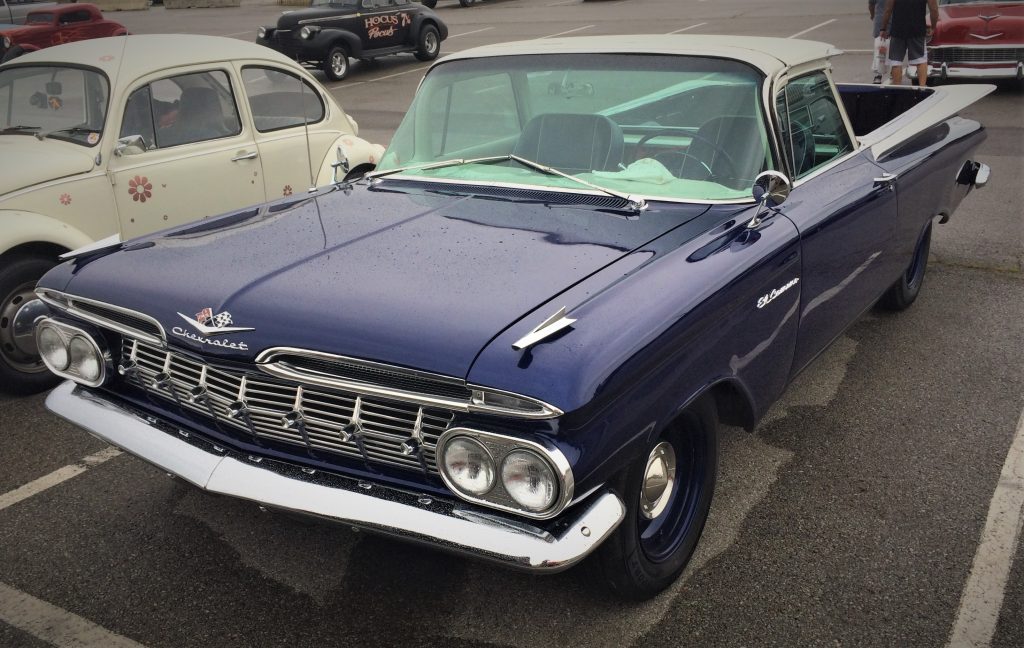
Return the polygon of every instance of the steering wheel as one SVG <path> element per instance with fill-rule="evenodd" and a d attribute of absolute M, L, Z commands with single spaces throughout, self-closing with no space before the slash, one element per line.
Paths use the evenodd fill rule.
<path fill-rule="evenodd" d="M 706 172 L 706 178 L 711 178 L 717 176 L 708 163 L 690 153 L 688 147 L 674 147 L 678 150 L 665 151 L 652 157 L 665 164 L 670 171 L 674 168 L 661 159 L 663 157 L 670 160 L 673 167 L 678 160 L 679 166 L 673 174 L 677 177 L 682 177 L 686 159 L 690 158 L 698 162 Z M 737 165 L 725 149 L 716 143 L 703 136 L 696 133 L 689 134 L 691 140 L 690 145 L 695 139 L 703 142 L 709 146 L 727 162 L 730 177 L 737 177 Z M 662 129 L 646 135 L 639 140 L 636 147 L 638 151 L 642 150 L 644 145 L 650 140 L 663 135 L 679 135 L 679 129 Z"/>

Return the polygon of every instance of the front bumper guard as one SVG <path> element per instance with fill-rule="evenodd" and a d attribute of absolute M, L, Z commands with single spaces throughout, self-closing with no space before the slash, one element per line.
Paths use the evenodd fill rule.
<path fill-rule="evenodd" d="M 591 553 L 621 523 L 625 513 L 622 501 L 610 490 L 595 494 L 563 514 L 547 531 L 514 517 L 448 501 L 263 458 L 237 454 L 144 413 L 137 413 L 99 393 L 66 381 L 51 392 L 45 402 L 49 410 L 95 436 L 209 492 L 247 499 L 269 507 L 313 516 L 525 570 L 552 573 L 569 568 Z"/>

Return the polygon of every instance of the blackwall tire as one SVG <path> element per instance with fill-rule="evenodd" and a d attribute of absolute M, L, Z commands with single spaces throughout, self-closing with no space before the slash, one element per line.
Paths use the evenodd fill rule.
<path fill-rule="evenodd" d="M 55 265 L 55 261 L 39 256 L 21 256 L 7 260 L 0 267 L 0 392 L 22 395 L 36 393 L 54 386 L 61 380 L 49 371 L 34 352 L 34 345 L 30 351 L 17 341 L 15 324 L 18 314 L 24 314 L 24 306 L 36 297 L 32 291 L 39 278 Z"/>
<path fill-rule="evenodd" d="M 329 81 L 339 81 L 345 78 L 348 74 L 350 66 L 348 50 L 343 46 L 337 45 L 331 48 L 328 53 L 322 64 L 322 68 Z"/>
<path fill-rule="evenodd" d="M 623 498 L 626 508 L 625 519 L 598 550 L 594 561 L 598 575 L 615 595 L 628 600 L 646 600 L 658 594 L 675 582 L 689 561 L 698 543 L 709 512 L 717 474 L 717 414 L 713 401 L 703 398 L 690 407 L 652 443 L 636 461 L 615 480 L 613 487 Z M 667 443 L 675 454 L 675 481 L 667 495 L 669 501 L 652 506 L 652 500 L 644 497 L 645 477 L 649 476 L 653 458 Z"/>
<path fill-rule="evenodd" d="M 927 266 L 932 228 L 929 224 L 923 233 L 915 249 L 914 255 L 909 266 L 896 282 L 891 286 L 879 302 L 879 306 L 886 310 L 897 312 L 909 308 L 917 298 L 922 288 Z"/>
<path fill-rule="evenodd" d="M 438 30 L 432 25 L 427 24 L 421 29 L 415 54 L 416 58 L 421 61 L 430 61 L 436 59 L 440 53 L 441 41 Z"/>

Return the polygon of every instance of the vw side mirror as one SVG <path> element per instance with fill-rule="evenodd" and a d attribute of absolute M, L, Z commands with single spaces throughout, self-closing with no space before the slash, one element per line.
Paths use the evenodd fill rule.
<path fill-rule="evenodd" d="M 130 135 L 118 139 L 113 150 L 114 155 L 118 157 L 129 155 L 134 155 L 142 153 L 148 150 L 144 138 L 140 135 Z"/>

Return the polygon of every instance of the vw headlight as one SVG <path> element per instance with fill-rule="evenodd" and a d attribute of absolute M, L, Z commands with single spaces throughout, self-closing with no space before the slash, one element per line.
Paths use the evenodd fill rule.
<path fill-rule="evenodd" d="M 43 318 L 38 324 L 35 332 L 37 347 L 41 357 L 49 369 L 57 375 L 91 387 L 97 387 L 105 381 L 109 362 L 108 356 L 92 334 L 84 329 L 68 323 L 50 318 Z"/>
<path fill-rule="evenodd" d="M 493 488 L 495 481 L 495 464 L 485 447 L 478 442 L 467 437 L 455 437 L 444 446 L 442 466 L 444 474 L 455 489 L 473 497 L 478 497 L 485 494 Z"/>
<path fill-rule="evenodd" d="M 501 472 L 502 483 L 509 496 L 525 509 L 535 512 L 547 510 L 554 504 L 558 493 L 558 481 L 549 463 L 534 452 L 523 450 L 515 450 L 507 455 L 503 462 Z"/>

